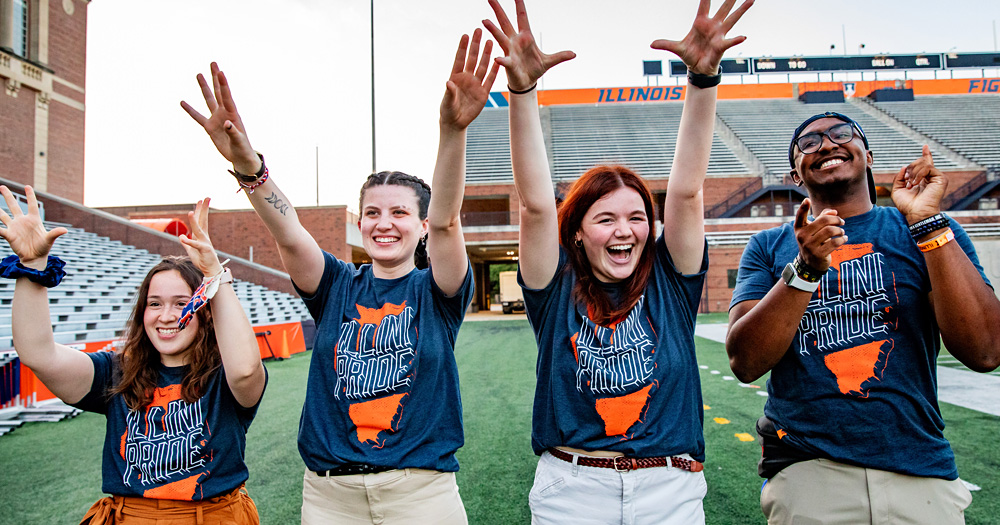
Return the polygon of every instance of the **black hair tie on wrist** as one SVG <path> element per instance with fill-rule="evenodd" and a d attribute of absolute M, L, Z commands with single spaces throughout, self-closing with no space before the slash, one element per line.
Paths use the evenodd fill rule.
<path fill-rule="evenodd" d="M 699 88 L 704 89 L 714 87 L 720 84 L 722 77 L 720 68 L 719 72 L 714 75 L 706 75 L 693 72 L 691 69 L 688 69 L 687 77 L 690 84 Z"/>
<path fill-rule="evenodd" d="M 6 257 L 0 264 L 0 277 L 15 279 L 21 277 L 26 277 L 31 281 L 47 288 L 51 288 L 59 284 L 66 274 L 64 270 L 65 262 L 54 256 L 48 256 L 46 268 L 43 270 L 38 270 L 26 267 L 20 263 L 20 258 L 16 254 Z"/>
<path fill-rule="evenodd" d="M 537 86 L 537 82 L 528 88 L 524 90 L 516 90 L 512 88 L 508 85 L 508 93 L 520 95 L 529 93 L 534 90 L 535 90 Z"/>

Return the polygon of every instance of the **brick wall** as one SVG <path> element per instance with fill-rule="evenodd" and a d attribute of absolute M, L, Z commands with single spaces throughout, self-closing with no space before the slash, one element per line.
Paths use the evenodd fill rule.
<path fill-rule="evenodd" d="M 52 100 L 49 105 L 49 134 L 46 152 L 48 165 L 48 174 L 47 191 L 82 204 L 84 196 L 84 112 Z"/>
<path fill-rule="evenodd" d="M 36 91 L 22 87 L 15 98 L 0 92 L 0 177 L 31 185 L 34 180 L 34 140 Z M 5 79 L 0 78 L 0 83 Z"/>
<path fill-rule="evenodd" d="M 85 86 L 87 10 L 89 3 L 76 0 L 71 0 L 74 5 L 74 11 L 72 15 L 67 14 L 60 0 L 49 0 L 49 33 L 48 37 L 49 51 L 47 66 L 53 70 L 57 76 L 69 82 L 81 87 Z"/>

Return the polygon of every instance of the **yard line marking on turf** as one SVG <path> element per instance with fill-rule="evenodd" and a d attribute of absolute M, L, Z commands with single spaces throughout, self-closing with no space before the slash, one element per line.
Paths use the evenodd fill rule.
<path fill-rule="evenodd" d="M 720 371 L 716 370 L 711 370 L 710 373 L 714 375 L 716 375 L 720 374 Z"/>
<path fill-rule="evenodd" d="M 972 483 L 969 482 L 963 479 L 960 479 L 967 489 L 971 491 L 977 491 L 981 490 L 981 487 Z"/>
<path fill-rule="evenodd" d="M 756 394 L 764 397 L 768 397 L 768 393 L 765 391 L 757 391 Z"/>
<path fill-rule="evenodd" d="M 713 419 L 716 423 L 722 425 L 729 424 L 730 422 L 728 419 L 719 417 L 717 417 Z"/>
<path fill-rule="evenodd" d="M 707 370 L 708 368 L 708 366 L 706 365 L 699 365 L 700 370 L 701 369 L 703 369 Z"/>
<path fill-rule="evenodd" d="M 736 433 L 735 436 L 739 441 L 744 442 L 748 442 L 757 441 L 754 437 L 747 433 Z"/>
<path fill-rule="evenodd" d="M 742 383 L 738 383 L 740 387 L 747 388 L 759 389 L 760 387 L 761 386 L 750 384 L 744 383 L 740 382 Z"/>
<path fill-rule="evenodd" d="M 734 377 L 730 376 L 722 376 L 722 379 L 727 381 L 731 381 L 735 379 Z"/>

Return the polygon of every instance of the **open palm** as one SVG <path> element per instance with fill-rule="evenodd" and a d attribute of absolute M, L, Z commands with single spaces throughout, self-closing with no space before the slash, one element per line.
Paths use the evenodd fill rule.
<path fill-rule="evenodd" d="M 482 30 L 477 28 L 470 42 L 468 35 L 462 35 L 441 107 L 441 123 L 463 130 L 476 118 L 485 106 L 499 69 L 499 64 L 490 65 L 492 41 L 487 41 L 480 58 L 479 52 Z"/>
<path fill-rule="evenodd" d="M 696 17 L 688 34 L 680 41 L 660 39 L 651 44 L 652 48 L 670 51 L 677 55 L 693 72 L 706 75 L 713 75 L 717 73 L 724 51 L 744 41 L 747 37 L 741 36 L 726 39 L 726 35 L 752 5 L 755 0 L 747 0 L 730 14 L 737 0 L 726 0 L 713 17 L 709 16 L 710 0 L 701 0 Z"/>
<path fill-rule="evenodd" d="M 0 221 L 5 226 L 0 231 L 0 236 L 7 241 L 11 249 L 19 258 L 24 265 L 36 260 L 47 258 L 55 239 L 68 232 L 67 228 L 57 227 L 50 231 L 46 230 L 42 222 L 38 209 L 38 204 L 33 189 L 29 186 L 25 186 L 25 193 L 27 198 L 28 212 L 23 213 L 10 190 L 5 186 L 0 186 L 0 191 L 10 211 L 10 216 L 0 209 Z"/>

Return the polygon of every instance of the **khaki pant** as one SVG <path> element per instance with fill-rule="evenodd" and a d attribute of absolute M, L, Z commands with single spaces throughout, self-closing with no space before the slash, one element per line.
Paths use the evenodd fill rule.
<path fill-rule="evenodd" d="M 824 459 L 817 459 L 793 464 L 766 482 L 761 493 L 761 508 L 770 525 L 824 525 L 839 524 L 850 525 L 863 524 L 882 525 L 894 524 L 961 525 L 965 523 L 964 511 L 971 502 L 971 494 L 960 480 L 948 480 L 910 476 L 879 470 L 862 468 Z"/>
<path fill-rule="evenodd" d="M 455 474 L 421 469 L 400 469 L 380 473 L 322 477 L 309 470 L 305 471 L 303 484 L 302 525 L 334 524 L 361 525 L 392 525 L 415 524 L 467 525 L 468 521 L 455 479 Z"/>

